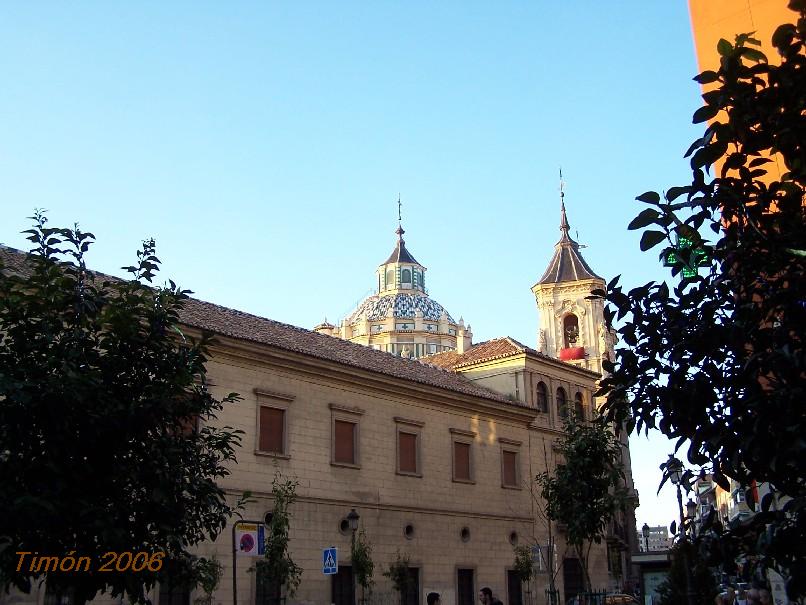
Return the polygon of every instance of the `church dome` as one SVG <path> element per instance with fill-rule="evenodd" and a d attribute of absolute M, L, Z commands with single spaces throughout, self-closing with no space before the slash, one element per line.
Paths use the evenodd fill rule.
<path fill-rule="evenodd" d="M 389 316 L 390 308 L 394 318 L 409 319 L 414 319 L 418 309 L 422 314 L 424 320 L 437 321 L 445 314 L 449 323 L 455 324 L 456 322 L 443 306 L 431 298 L 423 294 L 415 293 L 404 293 L 398 292 L 384 295 L 372 295 L 363 300 L 359 305 L 345 320 L 348 325 L 363 319 L 374 321 L 381 320 Z"/>

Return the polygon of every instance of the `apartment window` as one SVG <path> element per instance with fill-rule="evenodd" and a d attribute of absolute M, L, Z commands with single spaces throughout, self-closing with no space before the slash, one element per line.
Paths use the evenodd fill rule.
<path fill-rule="evenodd" d="M 577 392 L 575 395 L 574 406 L 574 412 L 577 418 L 581 420 L 584 419 L 584 407 L 583 398 L 581 393 Z"/>
<path fill-rule="evenodd" d="M 537 383 L 536 394 L 536 405 L 537 411 L 546 413 L 548 410 L 548 397 L 546 384 L 541 381 Z"/>
<path fill-rule="evenodd" d="M 360 418 L 364 413 L 364 409 L 330 403 L 329 407 L 331 411 L 331 465 L 360 468 L 359 450 L 359 424 Z"/>
<path fill-rule="evenodd" d="M 501 461 L 502 487 L 509 488 L 520 488 L 520 470 L 519 468 L 520 456 L 519 457 L 521 442 L 502 438 L 498 438 L 501 445 Z"/>
<path fill-rule="evenodd" d="M 397 449 L 397 473 L 403 475 L 422 476 L 420 448 L 421 431 L 424 423 L 420 421 L 407 419 L 395 416 L 397 439 L 396 437 Z"/>
<path fill-rule="evenodd" d="M 288 417 L 289 407 L 294 398 L 293 396 L 263 391 L 256 389 L 257 401 L 257 435 L 255 453 L 280 457 L 287 457 L 289 453 L 288 434 Z"/>
<path fill-rule="evenodd" d="M 450 431 L 452 435 L 452 455 L 453 481 L 458 482 L 473 483 L 472 445 L 477 433 L 453 428 Z"/>
<path fill-rule="evenodd" d="M 566 391 L 561 387 L 559 387 L 556 392 L 556 396 L 557 404 L 558 414 L 560 418 L 564 419 L 568 417 L 568 405 Z"/>

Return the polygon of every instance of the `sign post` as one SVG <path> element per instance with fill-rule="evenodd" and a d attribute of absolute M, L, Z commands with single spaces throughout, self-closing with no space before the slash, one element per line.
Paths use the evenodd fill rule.
<path fill-rule="evenodd" d="M 232 525 L 232 553 L 233 573 L 232 577 L 233 595 L 233 605 L 237 605 L 237 556 L 261 556 L 265 554 L 265 526 L 261 521 L 239 520 Z"/>

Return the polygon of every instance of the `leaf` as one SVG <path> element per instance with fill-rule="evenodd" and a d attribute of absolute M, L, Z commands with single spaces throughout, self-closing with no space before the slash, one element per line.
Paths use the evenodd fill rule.
<path fill-rule="evenodd" d="M 644 210 L 628 224 L 628 230 L 633 230 L 643 228 L 654 222 L 660 215 L 656 210 L 649 208 Z"/>
<path fill-rule="evenodd" d="M 697 110 L 693 115 L 692 122 L 695 124 L 707 121 L 716 116 L 720 109 L 720 107 L 716 105 L 705 105 Z"/>
<path fill-rule="evenodd" d="M 669 189 L 666 193 L 666 197 L 667 201 L 671 202 L 681 195 L 691 192 L 691 187 L 687 186 L 674 186 Z"/>
<path fill-rule="evenodd" d="M 701 84 L 707 84 L 712 83 L 718 80 L 718 75 L 715 71 L 707 70 L 698 75 L 693 78 L 693 80 Z"/>
<path fill-rule="evenodd" d="M 651 249 L 666 238 L 666 235 L 662 232 L 650 230 L 643 232 L 640 243 L 640 248 L 643 252 Z"/>
<path fill-rule="evenodd" d="M 717 51 L 721 56 L 725 57 L 731 54 L 733 50 L 733 45 L 725 39 L 720 39 L 717 45 Z"/>
<path fill-rule="evenodd" d="M 742 48 L 741 54 L 747 58 L 752 61 L 759 62 L 767 62 L 767 58 L 765 54 L 757 49 L 747 48 Z"/>
<path fill-rule="evenodd" d="M 656 205 L 660 202 L 660 198 L 659 194 L 653 191 L 648 191 L 636 197 L 636 200 L 639 201 L 650 204 L 654 204 Z"/>
<path fill-rule="evenodd" d="M 673 520 L 669 527 L 670 531 L 670 532 L 673 536 L 676 535 L 677 526 L 677 522 Z"/>

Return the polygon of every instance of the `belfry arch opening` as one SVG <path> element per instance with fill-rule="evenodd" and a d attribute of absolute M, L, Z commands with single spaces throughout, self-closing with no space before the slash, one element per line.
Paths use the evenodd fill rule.
<path fill-rule="evenodd" d="M 577 344 L 579 337 L 579 322 L 577 316 L 574 314 L 568 314 L 563 319 L 563 326 L 564 348 L 569 348 L 578 346 Z"/>

